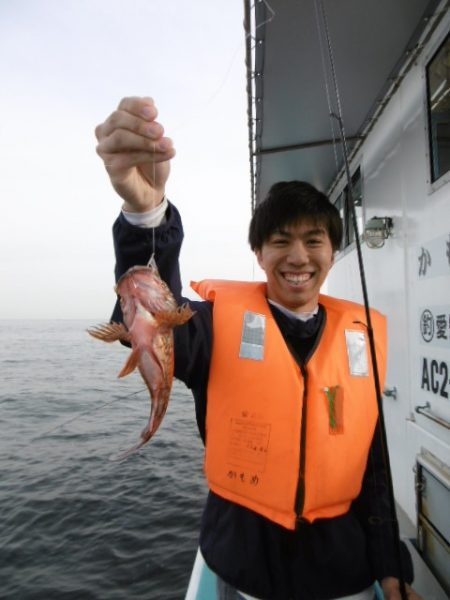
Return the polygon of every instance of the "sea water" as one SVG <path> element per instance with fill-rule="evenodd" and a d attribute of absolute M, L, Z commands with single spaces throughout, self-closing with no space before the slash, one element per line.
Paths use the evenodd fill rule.
<path fill-rule="evenodd" d="M 199 525 L 206 492 L 202 471 L 203 450 L 196 426 L 192 396 L 182 383 L 175 380 L 167 415 L 152 441 L 122 463 L 111 459 L 136 444 L 149 415 L 149 395 L 138 372 L 120 380 L 116 377 L 130 350 L 117 343 L 106 344 L 87 336 L 86 329 L 97 321 L 12 321 L 1 321 L 0 376 L 0 598 L 10 600 L 116 600 L 183 599 L 197 548 Z"/>

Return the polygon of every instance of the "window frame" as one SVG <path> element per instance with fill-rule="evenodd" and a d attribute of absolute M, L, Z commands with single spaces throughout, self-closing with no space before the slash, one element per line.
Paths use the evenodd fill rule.
<path fill-rule="evenodd" d="M 426 134 L 427 158 L 430 190 L 430 194 L 450 181 L 450 167 L 442 174 L 435 178 L 435 169 L 434 164 L 437 155 L 435 149 L 437 147 L 436 140 L 433 136 L 433 132 L 435 123 L 432 120 L 431 105 L 429 89 L 429 70 L 433 62 L 442 49 L 448 43 L 450 46 L 450 32 L 448 29 L 436 46 L 426 58 L 423 65 L 424 95 L 424 99 L 426 118 Z"/>
<path fill-rule="evenodd" d="M 355 233 L 353 227 L 348 191 L 348 181 L 342 189 L 333 202 L 340 214 L 343 222 L 343 237 L 342 244 L 337 252 L 337 256 L 342 256 L 353 249 L 356 245 Z M 363 240 L 364 216 L 364 206 L 363 179 L 361 165 L 358 165 L 354 170 L 351 178 L 353 190 L 359 189 L 358 199 L 360 200 L 359 205 L 361 209 L 361 213 L 358 225 L 360 225 L 359 238 L 361 242 Z M 338 203 L 342 203 L 342 208 L 337 207 Z"/>

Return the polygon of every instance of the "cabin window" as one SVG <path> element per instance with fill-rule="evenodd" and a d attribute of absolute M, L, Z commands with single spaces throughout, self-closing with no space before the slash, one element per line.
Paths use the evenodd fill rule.
<path fill-rule="evenodd" d="M 345 231 L 344 210 L 344 193 L 342 192 L 338 197 L 334 203 L 339 212 L 342 221 L 344 225 L 344 235 L 342 241 L 341 246 L 339 249 L 339 251 L 343 250 L 345 246 Z"/>
<path fill-rule="evenodd" d="M 430 150 L 432 182 L 434 182 L 450 170 L 450 34 L 445 40 L 427 66 L 426 70 L 427 80 L 427 93 L 429 120 Z"/>
<path fill-rule="evenodd" d="M 342 219 L 344 232 L 342 244 L 340 250 L 343 250 L 355 241 L 355 236 L 352 218 L 351 209 L 350 197 L 347 184 L 334 203 L 339 212 Z M 353 199 L 355 208 L 359 234 L 362 235 L 362 188 L 360 167 L 358 168 L 352 177 L 352 183 Z"/>

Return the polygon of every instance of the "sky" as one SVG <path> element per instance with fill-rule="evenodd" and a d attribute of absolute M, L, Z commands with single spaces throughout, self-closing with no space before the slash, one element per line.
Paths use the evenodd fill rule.
<path fill-rule="evenodd" d="M 106 119 L 124 96 L 153 96 L 159 110 L 159 119 L 177 150 L 166 192 L 182 214 L 185 232 L 181 263 L 184 290 L 187 296 L 189 281 L 208 277 L 242 279 L 262 278 L 246 240 L 250 214 L 250 176 L 248 148 L 243 0 L 0 0 L 0 108 L 0 198 L 1 206 L 0 233 L 1 319 L 59 318 L 108 319 L 114 303 L 114 262 L 111 227 L 122 206 L 96 153 L 95 126 Z"/>

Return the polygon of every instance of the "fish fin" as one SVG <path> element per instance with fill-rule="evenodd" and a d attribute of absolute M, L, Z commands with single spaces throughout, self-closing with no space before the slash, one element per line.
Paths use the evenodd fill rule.
<path fill-rule="evenodd" d="M 130 337 L 129 333 L 125 327 L 122 323 L 117 323 L 113 322 L 96 326 L 89 329 L 87 331 L 91 336 L 102 341 L 110 343 L 118 340 L 126 342 L 130 342 Z"/>
<path fill-rule="evenodd" d="M 153 315 L 159 325 L 166 325 L 170 327 L 174 327 L 185 323 L 195 314 L 187 304 L 184 304 L 175 310 L 163 311 L 159 311 Z"/>
<path fill-rule="evenodd" d="M 129 374 L 135 370 L 138 365 L 139 360 L 140 356 L 140 352 L 137 348 L 133 349 L 121 371 L 118 376 L 120 378 L 125 376 Z"/>

